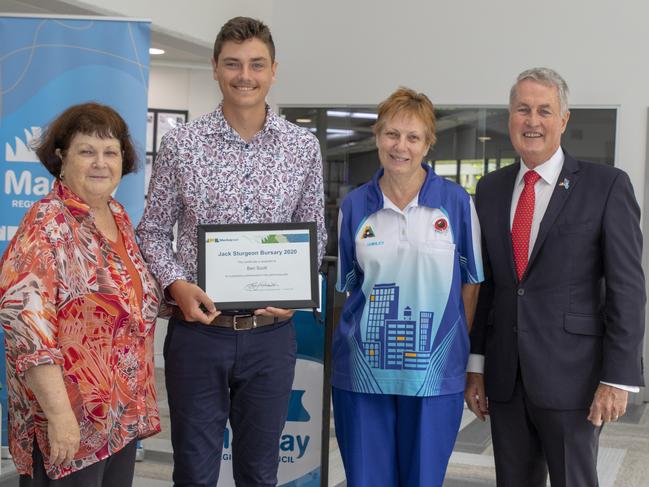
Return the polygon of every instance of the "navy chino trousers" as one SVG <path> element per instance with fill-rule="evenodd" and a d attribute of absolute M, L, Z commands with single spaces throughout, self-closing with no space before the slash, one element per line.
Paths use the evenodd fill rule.
<path fill-rule="evenodd" d="M 169 402 L 174 463 L 173 479 L 175 487 L 215 487 L 218 480 L 226 422 L 229 417 L 232 430 L 232 466 L 236 486 L 276 486 L 280 438 L 286 419 L 293 380 L 297 348 L 293 320 L 249 330 L 237 331 L 232 329 L 189 322 L 171 318 L 164 346 L 166 388 Z"/>

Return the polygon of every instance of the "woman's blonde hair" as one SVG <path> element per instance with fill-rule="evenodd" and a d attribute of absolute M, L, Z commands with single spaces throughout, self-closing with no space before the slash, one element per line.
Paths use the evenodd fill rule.
<path fill-rule="evenodd" d="M 373 133 L 378 136 L 387 121 L 396 115 L 406 115 L 415 116 L 421 120 L 425 127 L 425 142 L 432 147 L 436 141 L 436 135 L 435 131 L 436 123 L 433 104 L 426 95 L 405 87 L 400 87 L 378 106 L 378 118 L 373 127 Z"/>

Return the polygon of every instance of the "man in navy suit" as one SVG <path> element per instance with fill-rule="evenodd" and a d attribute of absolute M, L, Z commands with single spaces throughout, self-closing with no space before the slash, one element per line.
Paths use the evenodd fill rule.
<path fill-rule="evenodd" d="M 520 74 L 510 93 L 509 133 L 521 162 L 484 176 L 476 188 L 476 206 L 482 230 L 485 273 L 473 327 L 465 399 L 470 409 L 481 419 L 490 414 L 498 486 L 545 487 L 548 471 L 552 486 L 598 486 L 596 467 L 599 436 L 603 423 L 615 421 L 625 413 L 629 392 L 637 392 L 643 384 L 642 357 L 645 297 L 644 277 L 641 265 L 642 237 L 639 225 L 640 213 L 628 175 L 612 166 L 575 160 L 561 148 L 561 137 L 568 123 L 567 85 L 559 74 L 548 68 L 533 68 Z"/>

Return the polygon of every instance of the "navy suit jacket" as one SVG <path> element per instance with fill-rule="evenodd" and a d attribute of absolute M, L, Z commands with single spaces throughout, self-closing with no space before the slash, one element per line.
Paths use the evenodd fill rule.
<path fill-rule="evenodd" d="M 538 407 L 553 409 L 580 409 L 589 407 L 599 381 L 628 385 L 643 385 L 642 359 L 645 297 L 644 277 L 641 265 L 642 237 L 639 224 L 640 212 L 628 174 L 611 166 L 575 160 L 566 153 L 564 165 L 544 216 L 524 275 L 519 282 L 515 271 L 511 241 L 510 212 L 513 190 L 520 162 L 489 174 L 480 180 L 476 192 L 476 207 L 481 226 L 486 280 L 481 287 L 471 338 L 471 352 L 485 355 L 484 377 L 487 397 L 496 401 L 507 401 L 512 397 L 519 366 L 522 381 L 529 399 Z"/>

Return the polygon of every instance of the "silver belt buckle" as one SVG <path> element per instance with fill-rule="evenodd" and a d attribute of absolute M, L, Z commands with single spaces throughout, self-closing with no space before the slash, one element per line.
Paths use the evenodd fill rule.
<path fill-rule="evenodd" d="M 257 326 L 257 319 L 256 315 L 234 315 L 233 318 L 233 329 L 236 331 L 245 330 L 258 327 Z M 238 319 L 242 319 L 240 318 L 252 318 L 252 326 L 243 328 L 239 328 L 237 325 Z"/>

